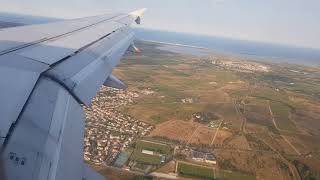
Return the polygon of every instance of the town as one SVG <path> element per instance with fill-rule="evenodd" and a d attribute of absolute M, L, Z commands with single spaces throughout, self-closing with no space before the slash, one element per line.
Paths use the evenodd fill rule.
<path fill-rule="evenodd" d="M 207 163 L 210 167 L 215 167 L 217 163 L 213 151 L 196 150 L 187 146 L 173 143 L 166 143 L 153 139 L 145 140 L 147 135 L 155 128 L 153 126 L 134 118 L 119 111 L 122 106 L 128 105 L 134 103 L 134 99 L 140 97 L 140 95 L 150 95 L 155 93 L 149 89 L 140 91 L 139 93 L 126 90 L 120 90 L 103 86 L 93 100 L 91 107 L 84 107 L 86 114 L 86 121 L 84 145 L 84 160 L 95 165 L 107 166 L 111 166 L 137 172 L 148 174 L 155 177 L 161 175 L 154 171 L 168 163 L 174 162 L 176 167 L 174 172 L 165 176 L 175 177 L 184 170 L 186 164 L 182 163 L 186 160 L 192 163 L 186 166 L 199 167 L 191 164 L 195 163 Z M 195 113 L 194 116 L 202 121 L 204 115 Z"/>
<path fill-rule="evenodd" d="M 270 72 L 270 67 L 263 65 L 262 64 L 250 61 L 246 61 L 240 60 L 242 61 L 231 59 L 226 59 L 220 60 L 222 59 L 212 56 L 206 57 L 208 58 L 203 59 L 203 61 L 214 65 L 219 67 L 235 71 L 242 72 L 250 73 L 257 72 Z"/>
<path fill-rule="evenodd" d="M 140 97 L 137 93 L 105 87 L 102 88 L 92 102 L 92 107 L 85 107 L 86 117 L 86 121 L 84 147 L 84 159 L 95 164 L 108 165 L 112 163 L 121 151 L 123 151 L 137 138 L 145 135 L 153 129 L 153 126 L 152 126 L 126 115 L 121 114 L 117 109 L 119 107 L 133 102 L 133 98 Z"/>

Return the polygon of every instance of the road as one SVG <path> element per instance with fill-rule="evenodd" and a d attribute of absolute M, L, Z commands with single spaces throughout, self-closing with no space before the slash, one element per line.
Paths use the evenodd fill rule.
<path fill-rule="evenodd" d="M 177 179 L 177 176 L 175 175 L 168 174 L 156 172 L 154 172 L 149 175 L 159 177 L 161 178 L 172 179 Z"/>
<path fill-rule="evenodd" d="M 276 122 L 271 108 L 270 101 L 269 99 L 267 102 L 268 103 L 268 107 L 270 112 L 271 118 L 273 122 L 275 128 L 280 132 L 283 130 L 279 129 Z M 297 155 L 301 155 L 301 154 L 295 146 L 284 136 L 280 133 L 280 135 L 287 143 L 297 154 Z"/>
<path fill-rule="evenodd" d="M 265 142 L 265 144 L 266 144 L 272 149 L 276 152 L 278 153 L 278 154 L 281 158 L 281 159 L 287 163 L 291 172 L 296 180 L 301 180 L 300 176 L 295 166 L 290 163 L 285 157 L 283 157 L 281 153 L 280 153 L 271 146 L 269 145 Z M 270 101 L 269 99 L 267 102 L 268 103 L 268 107 L 270 112 L 271 118 L 276 129 L 280 132 L 282 131 L 278 128 L 278 127 L 275 121 L 275 119 L 271 108 Z M 286 137 L 280 134 L 283 139 L 288 143 L 290 147 L 292 147 L 298 155 L 302 155 L 301 154 L 291 143 Z"/>
<path fill-rule="evenodd" d="M 188 145 L 193 137 L 196 133 L 200 126 L 199 124 L 192 134 L 188 140 L 186 144 L 187 145 Z"/>
<path fill-rule="evenodd" d="M 290 170 L 292 175 L 293 175 L 295 180 L 301 180 L 300 176 L 295 166 L 290 163 L 284 156 L 270 145 L 262 139 L 259 139 L 262 141 L 270 148 L 279 155 L 279 156 L 288 166 Z"/>
<path fill-rule="evenodd" d="M 222 119 L 215 133 L 211 143 L 210 146 L 212 146 L 215 140 L 219 130 L 223 122 L 223 121 Z"/>

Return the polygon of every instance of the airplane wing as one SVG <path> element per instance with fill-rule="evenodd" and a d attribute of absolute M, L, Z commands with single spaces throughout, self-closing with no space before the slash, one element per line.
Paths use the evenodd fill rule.
<path fill-rule="evenodd" d="M 133 41 L 134 35 L 128 26 L 135 22 L 139 24 L 144 9 L 127 14 L 111 14 L 45 24 L 0 29 L 0 145 L 3 156 L 3 162 L 7 179 L 12 180 L 85 180 L 105 179 L 86 166 L 83 159 L 84 117 L 83 105 L 90 105 L 92 99 L 103 83 L 123 86 L 122 82 L 111 74 L 113 69 Z"/>

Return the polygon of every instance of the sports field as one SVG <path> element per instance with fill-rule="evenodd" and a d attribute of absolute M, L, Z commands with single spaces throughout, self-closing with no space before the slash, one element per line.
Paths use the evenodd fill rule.
<path fill-rule="evenodd" d="M 187 176 L 194 177 L 202 179 L 215 179 L 214 177 L 214 173 L 212 168 L 208 168 L 200 166 L 192 165 L 183 163 L 179 163 L 178 166 L 178 174 L 182 176 Z"/>
<path fill-rule="evenodd" d="M 136 150 L 147 150 L 156 152 L 162 154 L 169 154 L 171 150 L 171 149 L 168 145 L 164 144 L 162 144 L 154 142 L 140 140 L 136 142 Z"/>
<path fill-rule="evenodd" d="M 132 155 L 130 159 L 143 164 L 158 165 L 161 163 L 160 156 L 151 155 L 140 153 L 142 152 L 135 151 Z"/>

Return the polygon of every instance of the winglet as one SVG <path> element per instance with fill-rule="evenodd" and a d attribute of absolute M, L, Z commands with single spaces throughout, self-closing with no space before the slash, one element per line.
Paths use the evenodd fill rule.
<path fill-rule="evenodd" d="M 144 9 L 141 9 L 134 11 L 130 13 L 129 14 L 135 18 L 135 22 L 138 24 L 140 24 L 141 20 L 141 16 L 143 16 L 143 15 L 147 9 L 146 8 L 142 8 Z"/>
<path fill-rule="evenodd" d="M 141 9 L 134 11 L 130 13 L 129 14 L 136 17 L 140 17 L 143 16 L 143 15 L 147 9 L 146 8 L 142 8 L 144 9 Z"/>

